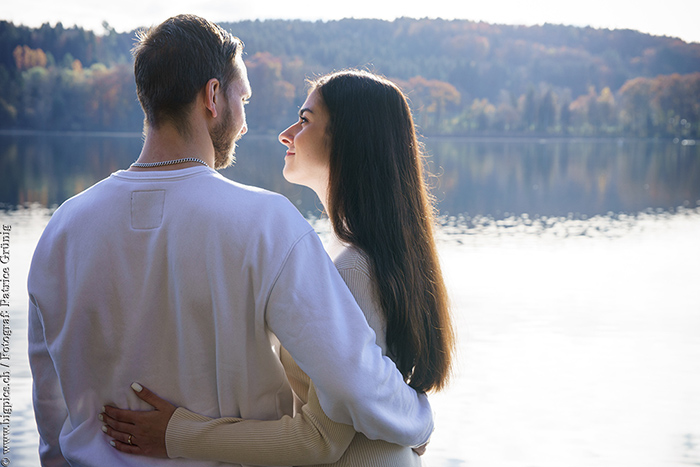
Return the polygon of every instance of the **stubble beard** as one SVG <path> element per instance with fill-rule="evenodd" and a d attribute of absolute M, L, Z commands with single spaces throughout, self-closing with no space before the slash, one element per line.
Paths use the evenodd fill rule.
<path fill-rule="evenodd" d="M 232 135 L 232 111 L 227 107 L 220 123 L 210 131 L 210 137 L 213 145 L 215 156 L 215 170 L 223 169 L 232 165 L 235 161 L 235 153 L 236 143 L 241 137 L 240 133 Z"/>

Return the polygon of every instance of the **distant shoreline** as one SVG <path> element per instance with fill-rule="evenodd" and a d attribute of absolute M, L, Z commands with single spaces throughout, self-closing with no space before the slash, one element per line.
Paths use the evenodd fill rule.
<path fill-rule="evenodd" d="M 568 142 L 583 141 L 590 142 L 599 141 L 604 142 L 617 141 L 621 142 L 642 141 L 653 141 L 664 142 L 673 141 L 673 138 L 645 138 L 625 136 L 585 136 L 575 135 L 565 136 L 561 135 L 529 134 L 513 132 L 507 133 L 447 135 L 431 134 L 423 135 L 421 139 L 436 141 L 462 141 L 485 142 L 505 141 L 512 142 Z M 59 130 L 32 130 L 10 129 L 0 129 L 0 136 L 36 136 L 65 137 L 98 137 L 121 138 L 142 138 L 142 132 L 106 131 L 81 131 Z M 249 139 L 254 139 L 276 137 L 276 134 L 265 132 L 249 132 L 244 138 Z"/>
<path fill-rule="evenodd" d="M 48 136 L 76 136 L 99 137 L 128 137 L 142 137 L 142 132 L 130 132 L 116 131 L 112 132 L 108 131 L 83 131 L 61 130 L 37 130 L 15 129 L 0 129 L 0 135 L 7 136 L 33 136 L 37 135 Z"/>

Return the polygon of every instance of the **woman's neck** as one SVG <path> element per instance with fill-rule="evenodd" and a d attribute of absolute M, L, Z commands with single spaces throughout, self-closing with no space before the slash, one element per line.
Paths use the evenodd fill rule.
<path fill-rule="evenodd" d="M 322 204 L 324 212 L 329 214 L 328 205 L 329 205 L 328 198 L 328 194 L 327 179 L 325 184 L 320 182 L 317 186 L 307 186 L 315 192 Z"/>

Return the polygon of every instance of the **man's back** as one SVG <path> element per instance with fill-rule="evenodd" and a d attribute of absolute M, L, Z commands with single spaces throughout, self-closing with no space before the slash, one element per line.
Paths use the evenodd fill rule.
<path fill-rule="evenodd" d="M 273 345 L 277 340 L 266 330 L 266 304 L 292 249 L 300 242 L 319 243 L 310 227 L 284 198 L 271 193 L 236 185 L 205 167 L 163 172 L 119 172 L 69 201 L 56 212 L 37 248 L 29 279 L 30 305 L 30 353 L 35 382 L 35 404 L 43 441 L 51 442 L 51 431 L 61 431 L 60 442 L 63 456 L 79 465 L 153 465 L 153 460 L 123 455 L 111 449 L 96 417 L 103 405 L 110 403 L 122 407 L 148 409 L 127 387 L 135 380 L 145 384 L 176 404 L 186 404 L 191 410 L 210 416 L 238 416 L 257 419 L 273 419 L 292 412 L 292 395 Z M 68 408 L 68 421 L 56 408 L 62 404 Z M 310 281 L 315 271 L 308 271 Z"/>

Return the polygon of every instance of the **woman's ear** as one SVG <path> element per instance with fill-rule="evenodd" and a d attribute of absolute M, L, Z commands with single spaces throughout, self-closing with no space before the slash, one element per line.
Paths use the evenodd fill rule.
<path fill-rule="evenodd" d="M 218 79 L 212 78 L 206 83 L 204 91 L 205 106 L 211 113 L 211 117 L 215 119 L 218 115 L 217 110 L 217 105 L 219 102 L 219 93 L 221 85 Z"/>

